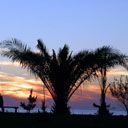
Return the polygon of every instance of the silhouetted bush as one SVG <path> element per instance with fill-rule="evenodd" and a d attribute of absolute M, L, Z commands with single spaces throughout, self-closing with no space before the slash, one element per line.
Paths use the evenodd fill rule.
<path fill-rule="evenodd" d="M 33 96 L 32 93 L 33 93 L 33 89 L 31 89 L 30 92 L 30 94 L 28 98 L 28 103 L 26 104 L 25 102 L 21 102 L 20 105 L 20 106 L 29 112 L 33 109 L 34 109 L 36 105 L 35 101 L 36 103 L 37 97 L 38 96 Z"/>

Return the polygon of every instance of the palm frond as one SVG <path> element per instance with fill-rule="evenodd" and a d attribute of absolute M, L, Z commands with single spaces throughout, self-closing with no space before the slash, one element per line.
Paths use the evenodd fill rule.
<path fill-rule="evenodd" d="M 49 53 L 46 47 L 41 39 L 38 39 L 37 42 L 38 42 L 37 47 L 40 51 L 42 55 L 48 58 L 50 57 Z"/>
<path fill-rule="evenodd" d="M 96 49 L 95 54 L 97 66 L 102 67 L 102 68 L 105 67 L 108 69 L 115 66 L 116 65 L 121 65 L 127 67 L 126 62 L 127 56 L 121 53 L 117 50 L 112 48 L 109 46 L 103 46 L 103 47 Z"/>
<path fill-rule="evenodd" d="M 65 61 L 68 57 L 69 53 L 69 49 L 68 45 L 65 44 L 64 47 L 59 49 L 58 56 L 58 60 L 60 64 L 64 63 Z"/>
<path fill-rule="evenodd" d="M 11 40 L 3 41 L 2 46 L 3 47 L 7 49 L 5 50 L 1 53 L 2 55 L 7 57 L 11 59 L 13 62 L 16 61 L 20 63 L 23 68 L 26 68 L 32 72 L 37 75 L 37 73 L 36 72 L 40 70 L 44 70 L 43 69 L 45 65 L 44 64 L 44 57 L 42 57 L 39 53 L 35 53 L 30 50 L 30 48 L 27 48 L 27 45 L 22 44 L 22 42 L 16 39 Z"/>
<path fill-rule="evenodd" d="M 1 43 L 1 47 L 4 48 L 5 48 L 9 50 L 18 50 L 22 52 L 28 51 L 31 49 L 26 46 L 28 45 L 25 45 L 19 40 L 15 38 L 10 40 L 5 40 Z"/>

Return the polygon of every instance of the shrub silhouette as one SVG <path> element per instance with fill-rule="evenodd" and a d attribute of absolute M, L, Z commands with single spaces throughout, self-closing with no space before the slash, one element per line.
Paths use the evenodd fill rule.
<path fill-rule="evenodd" d="M 120 102 L 122 103 L 125 108 L 125 109 L 127 113 L 127 117 L 128 115 L 128 76 L 120 76 L 120 79 L 116 79 L 112 82 L 109 84 L 111 85 L 110 88 L 111 93 L 113 97 L 117 98 L 119 101 Z"/>
<path fill-rule="evenodd" d="M 33 93 L 33 89 L 31 89 L 30 92 L 30 94 L 28 98 L 28 103 L 26 105 L 25 102 L 21 102 L 20 105 L 21 107 L 29 112 L 33 109 L 34 109 L 36 105 L 35 101 L 36 103 L 37 97 L 38 96 L 33 96 L 32 93 Z"/>

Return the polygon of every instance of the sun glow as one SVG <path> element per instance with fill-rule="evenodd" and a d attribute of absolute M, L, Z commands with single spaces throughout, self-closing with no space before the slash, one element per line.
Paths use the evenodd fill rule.
<path fill-rule="evenodd" d="M 21 72 L 21 74 L 19 75 L 15 75 L 13 71 L 8 73 L 9 72 L 4 72 L 4 69 L 3 67 L 9 66 L 11 71 L 11 67 L 13 67 L 20 68 L 18 63 L 6 62 L 0 62 L 0 65 L 2 65 L 2 69 L 3 71 L 0 72 L 0 92 L 3 95 L 19 99 L 24 99 L 24 100 L 29 96 L 30 90 L 31 89 L 33 89 L 34 93 L 33 94 L 37 96 L 39 100 L 43 99 L 44 94 L 43 93 L 43 86 L 44 86 L 41 80 L 36 78 L 25 71 L 26 72 Z M 100 88 L 99 84 L 97 80 L 93 80 L 95 81 L 87 82 L 86 82 L 75 92 L 70 101 L 75 102 L 73 103 L 94 100 L 98 97 L 99 97 L 100 92 Z M 108 78 L 108 82 L 111 78 L 112 81 L 114 78 L 114 77 L 118 77 L 121 75 L 128 75 L 128 73 L 124 68 L 118 67 L 111 70 L 107 73 Z M 46 88 L 45 89 L 45 96 L 46 100 L 48 99 L 52 99 L 50 94 Z M 109 93 L 108 92 L 109 97 L 111 97 Z M 19 69 L 18 71 L 20 71 Z"/>
<path fill-rule="evenodd" d="M 41 99 L 43 96 L 43 86 L 42 82 L 38 79 L 36 79 L 33 77 L 34 78 L 29 78 L 29 79 L 24 77 L 18 76 L 13 75 L 8 73 L 2 72 L 0 72 L 0 93 L 2 93 L 2 95 L 10 96 L 13 97 L 23 99 L 27 98 L 30 92 L 30 89 L 33 89 L 34 93 L 32 94 L 37 95 L 38 95 L 38 99 Z M 48 99 L 52 97 L 50 95 L 46 90 L 46 100 L 48 97 Z"/>

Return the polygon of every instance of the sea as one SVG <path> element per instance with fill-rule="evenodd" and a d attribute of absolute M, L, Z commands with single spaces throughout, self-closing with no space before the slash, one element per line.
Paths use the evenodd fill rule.
<path fill-rule="evenodd" d="M 81 109 L 71 109 L 70 112 L 71 110 L 71 114 L 75 114 L 86 115 L 96 115 L 97 114 L 97 110 L 89 110 L 85 109 L 87 110 Z M 126 111 L 120 110 L 110 110 L 111 113 L 113 113 L 113 115 L 124 115 L 125 116 L 126 115 Z M 39 108 L 34 108 L 36 109 L 31 110 L 31 113 L 37 113 L 43 111 Z M 4 112 L 14 112 L 16 111 L 12 108 L 8 108 L 4 110 L 6 111 Z M 22 113 L 28 112 L 27 111 L 21 108 L 20 107 L 17 111 L 17 112 Z M 51 112 L 50 109 L 46 109 L 47 112 Z"/>
<path fill-rule="evenodd" d="M 97 110 L 86 110 L 78 109 L 74 109 L 76 110 L 71 110 L 71 113 L 74 114 L 80 114 L 83 115 L 81 114 L 85 115 L 83 114 L 90 115 L 96 115 L 97 114 Z M 110 110 L 110 113 L 113 113 L 113 115 L 126 115 L 126 112 L 121 110 Z"/>

